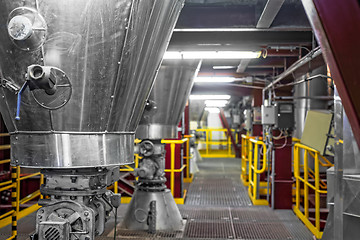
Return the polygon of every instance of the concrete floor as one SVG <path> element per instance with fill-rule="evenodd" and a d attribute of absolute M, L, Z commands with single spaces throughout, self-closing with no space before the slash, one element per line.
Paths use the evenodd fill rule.
<path fill-rule="evenodd" d="M 313 236 L 308 230 L 297 218 L 290 210 L 272 210 L 268 207 L 262 207 L 252 206 L 245 187 L 241 184 L 240 177 L 240 168 L 241 164 L 240 159 L 205 159 L 198 163 L 200 169 L 189 188 L 186 201 L 184 205 L 179 205 L 180 211 L 183 217 L 187 222 L 184 232 L 160 232 L 154 235 L 139 231 L 134 231 L 118 230 L 116 239 L 226 239 L 257 239 L 268 240 L 272 239 L 301 240 L 312 240 Z M 19 239 L 27 239 L 28 235 L 34 231 L 35 227 L 34 214 L 20 220 L 18 224 L 19 234 Z M 114 217 L 107 224 L 105 235 L 96 239 L 104 239 L 108 240 L 113 239 Z M 11 226 L 0 229 L 0 239 L 5 239 L 11 231 Z M 126 203 L 119 208 L 118 215 L 119 223 L 121 222 L 127 207 Z"/>

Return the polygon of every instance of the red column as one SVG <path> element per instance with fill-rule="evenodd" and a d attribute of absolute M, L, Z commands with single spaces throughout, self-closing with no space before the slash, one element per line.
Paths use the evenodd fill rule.
<path fill-rule="evenodd" d="M 277 209 L 292 209 L 292 186 L 293 182 L 292 177 L 292 137 L 291 136 L 277 140 L 274 139 L 273 141 L 275 149 L 275 163 L 274 170 L 276 174 L 274 181 L 274 203 L 275 201 L 274 208 Z M 279 136 L 279 131 L 274 129 L 273 134 L 275 136 Z"/>

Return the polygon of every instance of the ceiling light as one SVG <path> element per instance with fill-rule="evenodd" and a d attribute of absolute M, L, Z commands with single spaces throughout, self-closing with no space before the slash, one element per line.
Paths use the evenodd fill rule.
<path fill-rule="evenodd" d="M 206 100 L 205 103 L 206 106 L 209 107 L 223 107 L 229 102 L 226 100 Z"/>
<path fill-rule="evenodd" d="M 167 51 L 164 55 L 164 59 L 250 59 L 259 58 L 261 55 L 261 51 Z"/>
<path fill-rule="evenodd" d="M 233 77 L 196 77 L 194 81 L 195 82 L 199 82 L 197 83 L 201 82 L 214 83 L 223 83 L 234 82 L 236 79 Z"/>
<path fill-rule="evenodd" d="M 236 66 L 213 66 L 213 69 L 216 70 L 229 69 L 233 69 L 238 67 Z"/>
<path fill-rule="evenodd" d="M 205 111 L 208 111 L 210 113 L 220 113 L 220 109 L 219 108 L 211 107 L 207 107 L 206 106 Z"/>
<path fill-rule="evenodd" d="M 228 100 L 232 97 L 229 95 L 190 95 L 190 100 Z"/>

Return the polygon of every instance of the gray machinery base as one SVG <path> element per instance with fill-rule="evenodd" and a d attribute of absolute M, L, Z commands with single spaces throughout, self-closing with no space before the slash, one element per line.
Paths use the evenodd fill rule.
<path fill-rule="evenodd" d="M 148 220 L 148 216 L 150 209 L 150 204 L 152 201 L 156 201 L 156 230 L 163 231 L 183 231 L 185 226 L 185 220 L 184 222 L 177 206 L 173 197 L 169 189 L 163 190 L 165 191 L 153 192 L 145 191 L 137 189 L 135 192 L 129 205 L 124 219 L 121 226 L 122 229 L 135 230 L 149 230 Z"/>

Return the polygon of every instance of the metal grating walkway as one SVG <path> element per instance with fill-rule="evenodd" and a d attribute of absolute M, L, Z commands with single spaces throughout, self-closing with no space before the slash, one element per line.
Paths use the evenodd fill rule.
<path fill-rule="evenodd" d="M 267 207 L 252 206 L 250 199 L 248 197 L 247 190 L 240 181 L 240 168 L 241 164 L 239 159 L 204 159 L 199 165 L 200 171 L 196 176 L 188 191 L 185 205 L 178 205 L 183 218 L 187 220 L 185 230 L 182 234 L 178 233 L 158 233 L 152 236 L 144 232 L 138 232 L 120 231 L 118 235 L 119 239 L 190 239 L 208 239 L 277 240 L 313 240 L 312 235 L 290 210 L 280 210 L 274 211 Z"/>

